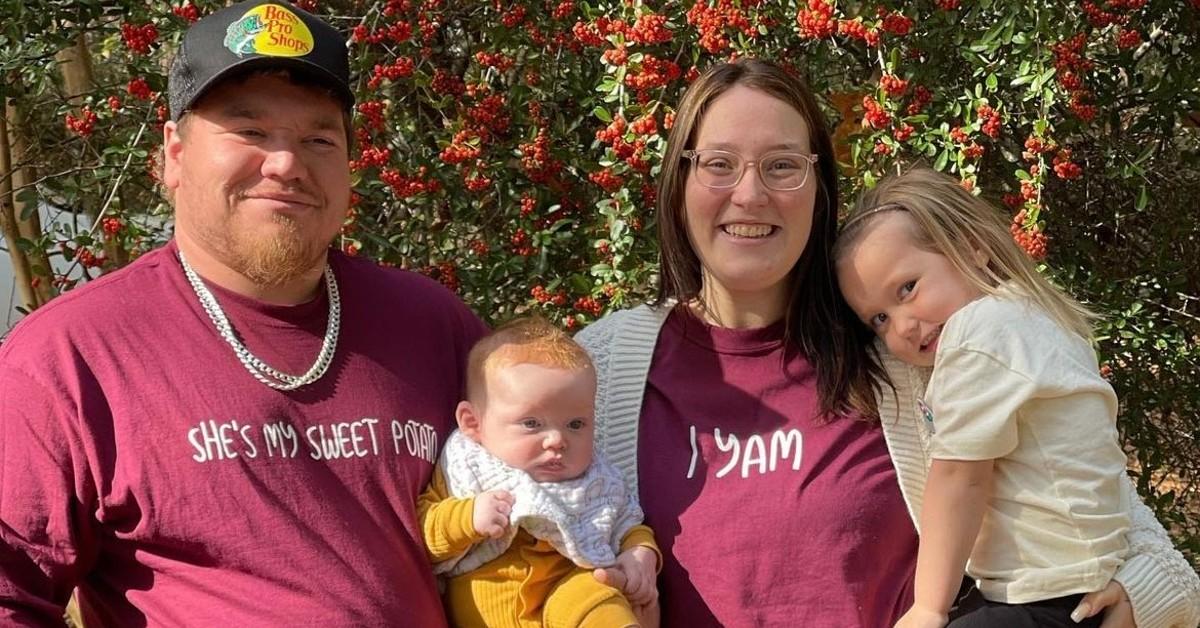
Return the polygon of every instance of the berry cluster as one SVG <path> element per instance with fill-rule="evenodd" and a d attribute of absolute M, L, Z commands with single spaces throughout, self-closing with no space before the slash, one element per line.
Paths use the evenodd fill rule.
<path fill-rule="evenodd" d="M 601 55 L 601 61 L 606 64 L 619 67 L 625 65 L 628 60 L 628 53 L 624 44 L 607 50 Z"/>
<path fill-rule="evenodd" d="M 746 1 L 738 3 L 733 0 L 718 0 L 714 2 L 695 2 L 686 14 L 687 23 L 696 28 L 700 35 L 699 44 L 703 49 L 712 54 L 718 53 L 730 46 L 730 41 L 726 34 L 727 29 L 738 31 L 749 40 L 757 37 L 757 30 L 742 10 L 758 3 Z"/>
<path fill-rule="evenodd" d="M 598 316 L 603 311 L 603 307 L 599 301 L 592 297 L 588 296 L 578 297 L 574 304 L 575 309 L 583 313 Z"/>
<path fill-rule="evenodd" d="M 442 68 L 436 68 L 433 75 L 430 86 L 435 93 L 457 97 L 461 95 L 465 92 L 465 84 L 460 77 Z"/>
<path fill-rule="evenodd" d="M 903 95 L 907 89 L 909 82 L 892 74 L 884 74 L 880 80 L 880 85 L 887 95 L 894 98 Z"/>
<path fill-rule="evenodd" d="M 457 132 L 454 136 L 451 143 L 442 150 L 439 156 L 442 161 L 447 164 L 457 164 L 477 158 L 481 155 L 480 138 L 473 131 L 465 129 Z"/>
<path fill-rule="evenodd" d="M 672 81 L 679 79 L 682 73 L 680 67 L 672 61 L 658 58 L 650 54 L 645 54 L 640 65 L 640 71 L 630 72 L 625 76 L 625 84 L 641 93 L 656 88 L 665 86 Z"/>
<path fill-rule="evenodd" d="M 1022 156 L 1026 161 L 1037 161 L 1039 155 L 1050 151 L 1054 149 L 1055 145 L 1053 141 L 1049 141 L 1037 136 L 1031 135 L 1025 141 Z"/>
<path fill-rule="evenodd" d="M 882 15 L 882 20 L 881 27 L 884 31 L 897 36 L 904 36 L 910 33 L 914 25 L 914 20 L 903 14 L 895 11 Z M 880 6 L 879 10 L 882 14 L 884 9 Z"/>
<path fill-rule="evenodd" d="M 611 168 L 604 168 L 589 175 L 589 180 L 596 184 L 606 192 L 614 192 L 620 189 L 624 183 L 623 179 L 614 173 Z"/>
<path fill-rule="evenodd" d="M 384 80 L 393 81 L 411 76 L 415 69 L 415 62 L 411 57 L 403 56 L 399 56 L 392 64 L 376 64 L 373 69 L 371 77 L 368 81 L 367 86 L 370 89 L 375 89 L 379 87 Z"/>
<path fill-rule="evenodd" d="M 477 160 L 474 168 L 467 168 L 463 170 L 463 181 L 466 188 L 472 192 L 480 192 L 490 187 L 493 182 L 491 178 L 485 175 L 482 171 L 485 165 L 480 161 Z"/>
<path fill-rule="evenodd" d="M 457 269 L 454 262 L 444 261 L 439 263 L 435 266 L 427 267 L 422 270 L 424 274 L 438 281 L 444 285 L 449 289 L 456 292 L 460 289 L 461 283 L 457 274 Z"/>
<path fill-rule="evenodd" d="M 501 24 L 507 28 L 515 28 L 520 25 L 525 21 L 526 13 L 526 8 L 521 5 L 516 5 L 501 15 Z"/>
<path fill-rule="evenodd" d="M 520 215 L 523 217 L 529 217 L 536 211 L 537 199 L 531 195 L 527 193 L 522 195 L 520 203 Z"/>
<path fill-rule="evenodd" d="M 1101 29 L 1113 24 L 1123 24 L 1127 22 L 1128 17 L 1120 14 L 1103 10 L 1100 6 L 1090 0 L 1084 0 L 1082 3 L 1082 9 L 1089 23 L 1097 29 Z"/>
<path fill-rule="evenodd" d="M 907 115 L 917 115 L 932 99 L 932 94 L 929 89 L 922 85 L 918 85 L 914 88 L 912 99 L 906 109 Z"/>
<path fill-rule="evenodd" d="M 1138 47 L 1142 42 L 1142 37 L 1140 32 L 1136 29 L 1132 29 L 1120 28 L 1118 32 L 1116 41 L 1117 45 L 1120 49 L 1128 49 Z"/>
<path fill-rule="evenodd" d="M 1071 149 L 1063 148 L 1057 153 L 1053 159 L 1053 170 L 1058 177 L 1067 180 L 1079 178 L 1082 174 L 1082 167 L 1071 161 Z"/>
<path fill-rule="evenodd" d="M 645 114 L 634 121 L 629 128 L 636 134 L 645 136 L 654 135 L 657 131 L 657 126 L 655 118 L 652 114 Z"/>
<path fill-rule="evenodd" d="M 174 15 L 183 19 L 190 24 L 196 22 L 199 18 L 199 9 L 192 2 L 188 2 L 183 5 L 171 8 Z"/>
<path fill-rule="evenodd" d="M 598 141 L 611 144 L 615 144 L 619 140 L 623 139 L 626 133 L 627 123 L 621 115 L 617 115 L 613 120 L 606 128 L 596 132 L 595 137 Z"/>
<path fill-rule="evenodd" d="M 1026 225 L 1027 215 L 1026 210 L 1021 210 L 1014 217 L 1010 226 L 1010 232 L 1015 242 L 1033 259 L 1039 261 L 1045 259 L 1047 252 L 1047 238 L 1038 224 Z"/>
<path fill-rule="evenodd" d="M 81 137 L 89 137 L 94 130 L 95 124 L 97 120 L 97 114 L 91 110 L 89 106 L 84 106 L 82 109 L 78 118 L 68 112 L 65 117 L 65 124 L 67 129 L 72 132 Z"/>
<path fill-rule="evenodd" d="M 864 120 L 865 125 L 875 129 L 881 129 L 890 125 L 892 118 L 891 114 L 886 111 L 882 105 L 869 96 L 864 96 L 863 100 Z"/>
<path fill-rule="evenodd" d="M 415 176 L 405 176 L 395 169 L 385 168 L 380 171 L 379 179 L 389 186 L 396 198 L 402 199 L 424 194 L 437 192 L 440 188 L 440 183 L 435 179 L 427 179 L 427 166 L 421 166 Z"/>
<path fill-rule="evenodd" d="M 146 80 L 142 76 L 129 81 L 126 88 L 127 93 L 136 98 L 142 100 L 152 100 L 153 94 Z"/>
<path fill-rule="evenodd" d="M 364 143 L 361 149 L 360 154 L 358 159 L 351 160 L 349 166 L 352 171 L 360 171 L 372 167 L 380 167 L 386 165 L 390 159 L 391 152 L 389 148 L 372 146 Z"/>
<path fill-rule="evenodd" d="M 370 129 L 379 130 L 383 128 L 384 124 L 384 113 L 386 106 L 385 101 L 364 101 L 357 104 L 356 109 L 363 118 L 365 126 Z"/>
<path fill-rule="evenodd" d="M 498 94 L 493 94 L 483 98 L 475 105 L 469 108 L 466 113 L 468 119 L 473 125 L 478 134 L 482 136 L 488 134 L 498 135 L 507 132 L 511 119 L 505 108 L 505 100 L 503 96 Z"/>
<path fill-rule="evenodd" d="M 565 20 L 571 16 L 575 11 L 575 5 L 574 0 L 561 0 L 554 8 L 551 12 L 552 18 L 556 20 Z"/>
<path fill-rule="evenodd" d="M 568 296 L 565 290 L 559 290 L 552 295 L 543 285 L 539 284 L 532 287 L 530 291 L 531 296 L 540 304 L 544 304 L 549 303 L 556 306 L 562 306 L 566 304 Z"/>
<path fill-rule="evenodd" d="M 126 47 L 137 54 L 148 54 L 152 46 L 157 42 L 158 34 L 156 26 L 152 23 L 137 25 L 129 23 L 123 23 L 120 28 L 122 40 Z"/>
<path fill-rule="evenodd" d="M 994 139 L 1000 136 L 1002 125 L 1002 117 L 998 111 L 991 107 L 986 105 L 980 105 L 977 109 L 977 113 L 980 123 L 980 128 L 984 134 Z"/>
<path fill-rule="evenodd" d="M 102 266 L 106 261 L 105 255 L 97 255 L 87 248 L 80 248 L 76 253 L 75 257 L 82 266 L 86 268 L 96 268 Z"/>
<path fill-rule="evenodd" d="M 638 17 L 632 26 L 625 32 L 626 40 L 643 45 L 652 45 L 671 42 L 673 38 L 673 32 L 666 26 L 667 20 L 666 16 L 652 13 L 645 13 Z"/>
<path fill-rule="evenodd" d="M 949 133 L 951 140 L 960 146 L 964 157 L 968 159 L 978 159 L 984 154 L 985 148 L 973 140 L 969 134 L 964 131 L 961 127 L 956 126 L 951 129 Z"/>
<path fill-rule="evenodd" d="M 521 155 L 521 166 L 530 180 L 535 183 L 545 183 L 555 178 L 564 166 L 561 162 L 550 155 L 550 138 L 548 130 L 543 126 L 539 131 L 533 142 L 519 144 L 519 151 Z"/>
<path fill-rule="evenodd" d="M 808 0 L 807 7 L 798 11 L 797 21 L 801 38 L 808 39 L 821 39 L 829 37 L 838 29 L 838 25 L 833 16 L 834 10 L 833 3 L 828 0 Z"/>
<path fill-rule="evenodd" d="M 1088 102 L 1092 94 L 1084 87 L 1081 75 L 1091 70 L 1095 66 L 1092 61 L 1083 57 L 1083 49 L 1087 41 L 1085 33 L 1079 33 L 1069 39 L 1055 44 L 1052 49 L 1055 55 L 1056 81 L 1070 94 L 1069 107 L 1073 114 L 1085 122 L 1091 121 L 1097 114 L 1097 108 Z"/>
<path fill-rule="evenodd" d="M 475 54 L 475 59 L 481 66 L 494 68 L 502 73 L 506 72 L 512 68 L 515 63 L 514 59 L 500 52 L 491 53 L 486 51 L 480 51 Z"/>
<path fill-rule="evenodd" d="M 872 28 L 868 28 L 864 23 L 861 17 L 850 20 L 843 20 L 838 23 L 838 33 L 849 38 L 859 40 L 869 47 L 874 47 L 879 45 L 880 41 L 880 33 L 878 29 Z"/>
<path fill-rule="evenodd" d="M 530 238 L 524 228 L 517 228 L 510 238 L 510 250 L 515 254 L 522 257 L 527 257 L 532 256 L 535 251 Z"/>
<path fill-rule="evenodd" d="M 116 217 L 109 216 L 102 219 L 101 224 L 102 230 L 107 237 L 112 237 L 118 234 L 124 226 L 122 222 Z"/>

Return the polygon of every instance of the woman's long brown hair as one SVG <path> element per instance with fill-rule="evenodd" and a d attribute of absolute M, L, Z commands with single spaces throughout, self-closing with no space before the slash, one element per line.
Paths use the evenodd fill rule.
<path fill-rule="evenodd" d="M 737 84 L 756 89 L 791 105 L 804 117 L 809 131 L 811 153 L 818 156 L 816 171 L 818 188 L 814 203 L 812 227 L 804 250 L 790 272 L 785 317 L 785 347 L 790 351 L 799 351 L 816 369 L 820 411 L 828 417 L 856 413 L 867 419 L 877 419 L 876 395 L 885 376 L 874 353 L 873 337 L 864 332 L 838 290 L 831 252 L 837 233 L 838 202 L 836 160 L 827 126 L 813 95 L 803 81 L 773 63 L 756 59 L 742 59 L 713 66 L 692 84 L 680 103 L 668 141 L 658 188 L 657 230 L 660 243 L 660 283 L 655 305 L 674 300 L 684 305 L 698 298 L 703 287 L 701 264 L 689 240 L 684 209 L 684 191 L 691 164 L 681 153 L 694 147 L 695 135 L 710 103 Z"/>

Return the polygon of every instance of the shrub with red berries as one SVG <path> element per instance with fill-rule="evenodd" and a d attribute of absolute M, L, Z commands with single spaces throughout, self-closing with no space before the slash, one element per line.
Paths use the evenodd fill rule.
<path fill-rule="evenodd" d="M 749 57 L 775 60 L 810 86 L 834 136 L 835 162 L 817 164 L 817 171 L 837 177 L 842 208 L 887 175 L 921 162 L 958 177 L 964 187 L 1012 215 L 1012 237 L 1046 270 L 1102 313 L 1099 347 L 1121 391 L 1130 435 L 1147 428 L 1146 416 L 1200 416 L 1200 386 L 1183 377 L 1146 384 L 1142 352 L 1162 363 L 1159 379 L 1200 362 L 1194 319 L 1200 313 L 1193 260 L 1199 259 L 1194 212 L 1186 211 L 1200 195 L 1200 151 L 1196 151 L 1200 66 L 1179 51 L 1200 49 L 1200 2 L 1129 0 L 876 2 L 728 0 L 649 2 L 378 0 L 339 4 L 303 0 L 348 37 L 355 98 L 348 155 L 355 205 L 333 247 L 387 265 L 425 273 L 446 284 L 493 324 L 532 309 L 572 329 L 653 295 L 658 271 L 654 229 L 667 137 L 683 119 L 676 110 L 683 92 L 713 63 Z M 160 148 L 169 114 L 165 97 L 167 63 L 185 27 L 223 3 L 177 1 L 53 4 L 0 24 L 9 45 L 0 48 L 8 99 L 28 119 L 23 161 L 34 175 L 25 194 L 74 211 L 85 228 L 68 229 L 45 224 L 43 237 L 28 239 L 30 256 L 43 252 L 53 272 L 39 281 L 40 291 L 66 290 L 119 267 L 168 238 L 170 206 L 159 190 Z M 89 48 L 91 75 L 79 83 L 61 76 L 80 40 Z M 1169 411 L 1150 403 L 1138 386 L 1171 397 Z M 1184 530 L 1194 519 L 1174 517 L 1171 525 Z M 1130 314 L 1134 300 L 1148 304 Z"/>

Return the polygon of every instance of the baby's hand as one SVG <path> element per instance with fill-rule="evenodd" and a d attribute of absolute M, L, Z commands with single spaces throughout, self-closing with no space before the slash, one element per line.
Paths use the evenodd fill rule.
<path fill-rule="evenodd" d="M 509 518 L 515 498 L 507 491 L 499 490 L 482 493 L 475 498 L 473 513 L 473 523 L 475 531 L 482 536 L 495 539 L 504 535 L 509 527 Z"/>
<path fill-rule="evenodd" d="M 620 554 L 617 558 L 617 568 L 623 572 L 627 579 L 622 589 L 632 606 L 643 606 L 651 604 L 657 600 L 656 576 L 657 556 L 653 550 L 643 546 L 636 546 Z"/>

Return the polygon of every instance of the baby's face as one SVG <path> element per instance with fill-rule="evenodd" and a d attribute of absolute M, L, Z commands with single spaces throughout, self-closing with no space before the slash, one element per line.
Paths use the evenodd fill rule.
<path fill-rule="evenodd" d="M 579 477 L 588 469 L 593 459 L 595 378 L 593 371 L 554 368 L 533 364 L 518 364 L 498 367 L 486 375 L 487 398 L 480 417 L 479 442 L 484 448 L 511 467 L 525 471 L 535 480 L 541 482 L 563 481 Z"/>

